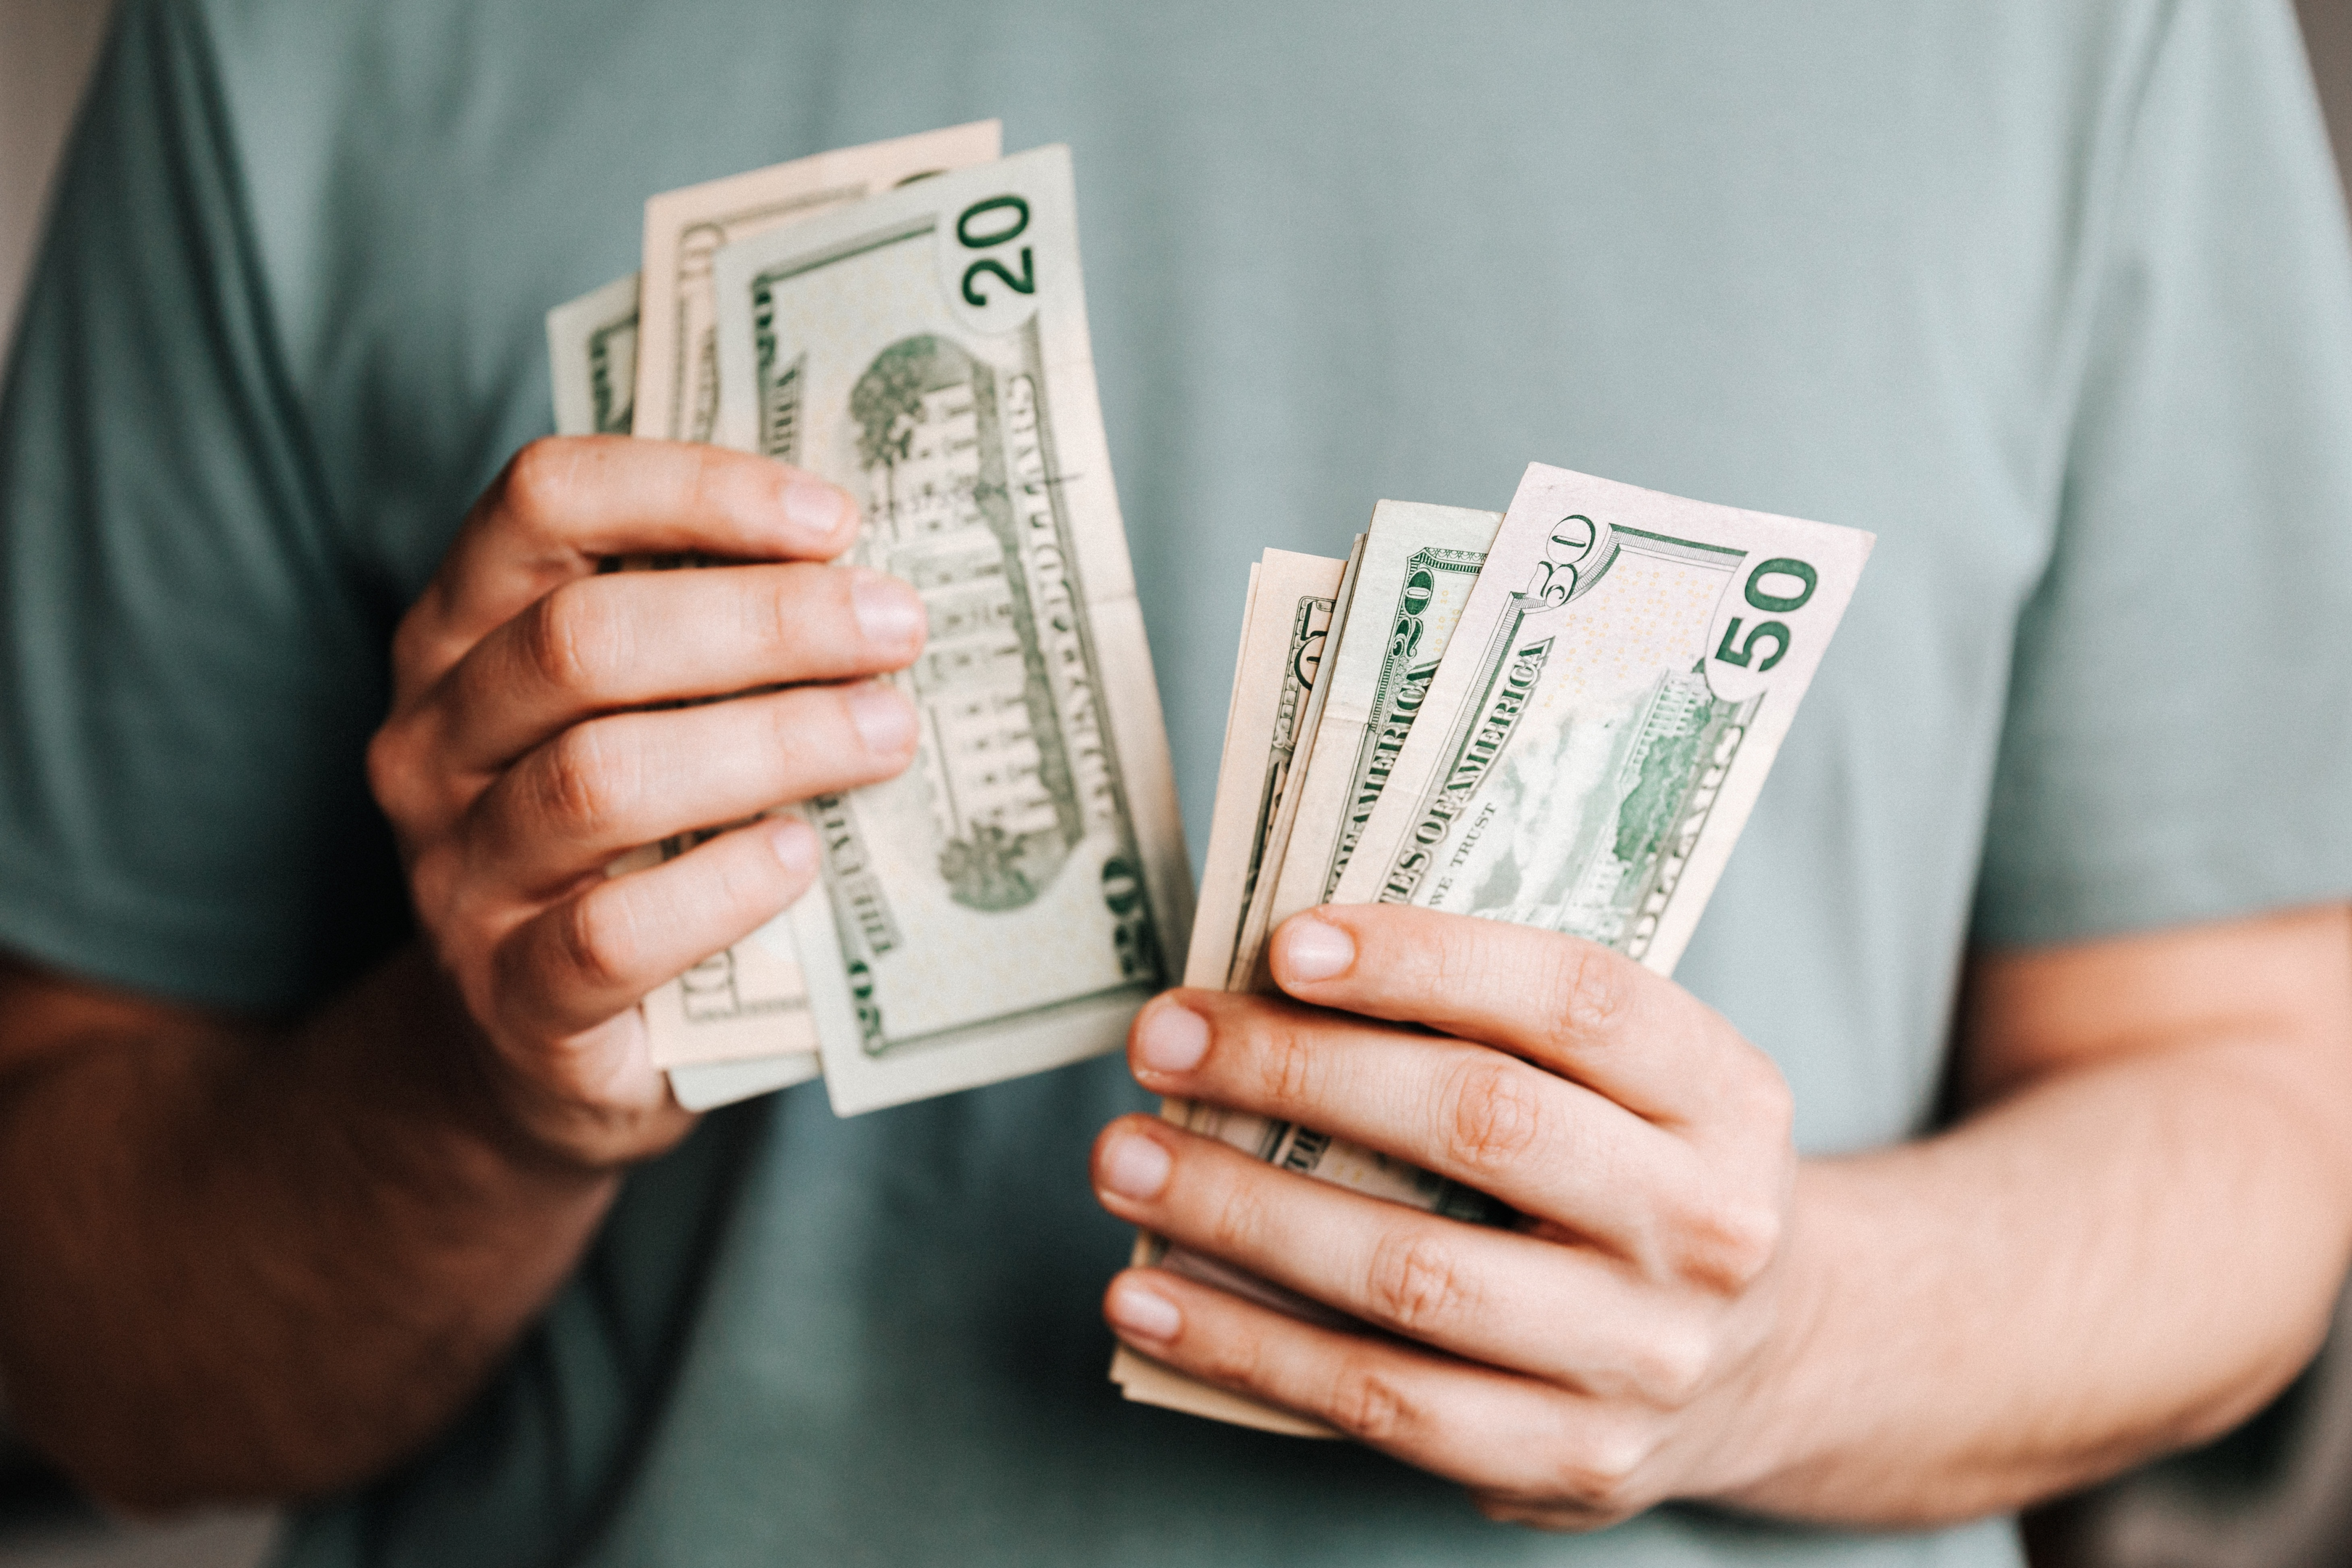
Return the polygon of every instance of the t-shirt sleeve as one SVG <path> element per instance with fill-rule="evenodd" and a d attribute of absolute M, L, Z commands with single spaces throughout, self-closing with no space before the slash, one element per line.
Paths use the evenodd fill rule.
<path fill-rule="evenodd" d="M 404 917 L 385 829 L 364 788 L 363 744 L 383 712 L 388 612 L 339 553 L 331 505 L 281 363 L 204 31 L 193 6 L 127 0 L 71 142 L 0 405 L 0 946 L 69 972 L 174 998 L 265 1012 L 295 1007 L 390 939 Z"/>
<path fill-rule="evenodd" d="M 1992 944 L 2050 942 L 2346 898 L 2352 886 L 2352 283 L 2343 206 L 2292 14 L 2283 3 L 2172 6 L 2128 109 L 2106 189 L 2089 205 L 2078 395 L 2072 413 L 2059 524 L 2045 575 L 2021 621 L 1975 919 L 1977 937 Z"/>

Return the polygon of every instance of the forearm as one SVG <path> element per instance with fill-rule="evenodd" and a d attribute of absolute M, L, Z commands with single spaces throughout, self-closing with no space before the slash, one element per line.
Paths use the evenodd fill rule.
<path fill-rule="evenodd" d="M 617 1178 L 533 1155 L 506 1132 L 455 1006 L 414 951 L 395 958 L 303 1026 L 280 1034 L 192 1026 L 157 1035 L 100 1030 L 18 1069 L 0 1089 L 0 1377 L 32 1436 L 102 1493 L 131 1505 L 315 1493 L 362 1479 L 417 1446 L 451 1417 L 570 1269 L 609 1204 Z"/>
<path fill-rule="evenodd" d="M 1748 1472 L 1727 1500 L 1773 1513 L 1850 1523 L 1907 1526 L 2003 1511 L 2223 1431 L 2273 1396 L 2319 1343 L 2347 1256 L 2345 1119 L 2339 1104 L 2321 1102 L 2275 1042 L 2162 1051 L 2058 1076 L 2015 1094 L 1941 1137 L 1864 1157 L 1809 1163 L 1801 1173 L 1792 1222 L 1784 1337 L 1750 1405 L 1759 1418 L 1738 1435 Z"/>

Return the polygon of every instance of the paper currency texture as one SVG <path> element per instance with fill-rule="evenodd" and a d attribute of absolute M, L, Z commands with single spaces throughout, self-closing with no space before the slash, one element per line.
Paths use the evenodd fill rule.
<path fill-rule="evenodd" d="M 1528 469 L 1415 724 L 1334 894 L 1339 902 L 1402 902 L 1542 927 L 1602 942 L 1661 973 L 1670 973 L 1717 880 L 1874 542 L 1860 531 L 1693 501 L 1538 464 Z"/>
<path fill-rule="evenodd" d="M 1285 637 L 1253 655 L 1261 660 L 1281 647 L 1286 659 L 1276 679 L 1290 705 L 1267 760 L 1262 808 L 1249 840 L 1250 860 L 1243 870 L 1244 906 L 1223 984 L 1226 989 L 1244 989 L 1271 931 L 1271 907 L 1277 874 L 1291 844 L 1299 800 L 1291 786 L 1305 775 L 1318 745 L 1328 686 L 1318 678 L 1323 650 L 1338 636 L 1350 616 L 1366 538 L 1355 537 L 1329 612 L 1317 622 L 1301 614 Z M 1314 666 L 1303 662 L 1311 651 Z"/>
<path fill-rule="evenodd" d="M 988 121 L 835 152 L 657 195 L 647 204 L 646 254 L 656 264 L 649 299 L 637 273 L 559 308 L 548 319 L 559 434 L 639 434 L 709 439 L 717 411 L 710 266 L 716 249 L 732 239 L 776 228 L 923 174 L 993 159 L 1001 147 L 996 122 Z M 815 1037 L 787 921 L 780 918 L 743 942 L 712 955 L 644 1001 L 653 1060 L 668 1070 L 674 1094 L 688 1109 L 703 1110 L 816 1077 Z M 687 836 L 619 862 L 618 872 L 682 851 L 698 837 Z M 639 390 L 656 386 L 663 390 L 637 421 Z M 640 333 L 647 321 L 651 360 L 640 363 Z"/>
<path fill-rule="evenodd" d="M 1503 518 L 1501 513 L 1385 500 L 1375 507 L 1348 622 L 1328 662 L 1328 689 L 1310 761 L 1298 782 L 1292 845 L 1279 864 L 1267 910 L 1268 932 L 1292 915 L 1329 900 L 1418 714 Z M 1238 988 L 1270 990 L 1262 942 Z"/>
<path fill-rule="evenodd" d="M 1475 581 L 1446 603 L 1425 545 L 1447 509 L 1416 508 L 1421 544 L 1383 528 L 1409 514 L 1382 503 L 1326 682 L 1325 706 L 1276 886 L 1295 888 L 1285 913 L 1319 902 L 1401 901 L 1564 931 L 1606 943 L 1662 973 L 1670 973 L 1720 873 L 1867 559 L 1873 537 L 1856 531 L 1691 501 L 1532 464 L 1507 516 L 1457 512 L 1450 548 L 1474 555 Z M 1510 1213 L 1467 1188 L 1316 1131 L 1213 1107 L 1171 1101 L 1170 1118 L 1297 1173 L 1474 1223 L 1511 1224 Z M 1122 1352 L 1112 1371 L 1129 1398 L 1270 1430 L 1320 1434 L 1323 1428 Z M 1209 1259 L 1193 1259 L 1145 1237 L 1137 1258 L 1307 1316 L 1327 1312 Z M 1346 789 L 1318 788 L 1317 768 L 1345 769 Z M 1433 664 L 1409 651 L 1433 639 L 1444 652 Z"/>
<path fill-rule="evenodd" d="M 1316 683 L 1328 664 L 1347 562 L 1270 549 L 1251 572 L 1207 855 L 1185 974 L 1186 984 L 1222 989 L 1228 978 L 1253 886 L 1281 806 Z M 1115 1352 L 1111 1376 L 1130 1400 L 1289 1435 L 1330 1435 L 1315 1424 L 1201 1382 L 1121 1347 Z M 1162 1102 L 1164 1117 L 1212 1136 L 1227 1137 L 1253 1154 L 1266 1157 L 1265 1120 L 1177 1099 Z M 1171 1251 L 1161 1238 L 1146 1233 L 1138 1236 L 1132 1264 L 1174 1268 L 1244 1292 L 1265 1286 L 1192 1254 Z"/>
<path fill-rule="evenodd" d="M 1239 655 L 1217 797 L 1185 973 L 1186 984 L 1223 988 L 1284 789 L 1327 644 L 1345 562 L 1271 549 L 1254 570 L 1252 595 Z"/>
<path fill-rule="evenodd" d="M 659 195 L 646 203 L 635 434 L 660 438 L 712 440 L 720 416 L 712 280 L 715 256 L 725 246 L 884 192 L 911 179 L 992 161 L 1001 153 L 1001 127 L 993 120 L 811 156 Z"/>
<path fill-rule="evenodd" d="M 835 1108 L 844 1115 L 1038 1070 L 1116 1048 L 1137 1006 L 1169 982 L 1192 900 L 1163 727 L 1101 426 L 1085 313 L 1068 151 L 1054 146 L 931 180 L 728 247 L 716 268 L 721 397 L 757 448 L 842 483 L 861 500 L 866 522 L 853 559 L 911 581 L 927 600 L 931 635 L 923 658 L 899 679 L 921 720 L 918 760 L 901 778 L 804 807 L 824 845 L 823 895 L 802 899 L 791 914 Z"/>
<path fill-rule="evenodd" d="M 780 918 L 743 942 L 710 956 L 643 1001 L 651 1060 L 667 1070 L 673 1094 L 686 1109 L 699 1110 L 807 1080 L 819 1075 L 814 1028 L 806 1017 L 805 992 L 785 921 Z M 634 272 L 551 310 L 547 318 L 556 430 L 565 436 L 631 434 L 639 278 Z M 614 876 L 654 865 L 688 846 L 682 838 L 631 852 L 610 868 Z"/>
<path fill-rule="evenodd" d="M 631 434 L 638 330 L 638 276 L 633 272 L 551 310 L 547 318 L 556 432 L 565 436 Z"/>

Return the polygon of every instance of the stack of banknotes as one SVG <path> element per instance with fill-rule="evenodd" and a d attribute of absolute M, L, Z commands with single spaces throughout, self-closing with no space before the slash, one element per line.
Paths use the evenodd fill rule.
<path fill-rule="evenodd" d="M 1069 153 L 1054 146 L 1004 158 L 991 121 L 813 157 L 656 196 L 646 204 L 643 270 L 552 310 L 548 320 L 558 430 L 720 443 L 776 457 L 842 485 L 860 501 L 865 527 L 851 559 L 912 582 L 929 606 L 929 639 L 918 665 L 896 678 L 920 714 L 919 755 L 900 779 L 801 806 L 823 841 L 822 892 L 646 999 L 652 1049 L 682 1104 L 700 1110 L 817 1077 L 845 1116 L 1040 1070 L 1118 1048 L 1139 1004 L 1171 983 L 1191 915 L 1191 887 L 1166 736 L 1102 429 L 1083 298 Z M 690 848 L 692 837 L 648 847 L 615 866 L 623 871 Z M 709 563 L 665 558 L 615 563 L 643 569 Z"/>
<path fill-rule="evenodd" d="M 1553 930 L 1605 944 L 1661 973 L 1671 973 L 1722 870 L 1864 565 L 1874 537 L 1859 531 L 1688 500 L 1540 464 L 1528 466 L 1507 513 L 1382 500 L 1346 561 L 1269 550 L 1253 573 L 1185 984 L 1237 991 L 1268 991 L 1267 938 L 1288 916 L 1327 902 L 1404 904 Z M 1472 1223 L 1509 1225 L 1517 1217 L 1480 1194 L 1318 1131 L 1204 1104 L 1170 1101 L 1169 1119 L 1300 1173 Z M 1120 1351 L 1112 1371 L 1129 1398 L 1277 1431 L 1316 1435 L 1324 1429 Z M 1135 1257 L 1305 1316 L 1325 1311 L 1222 1264 L 1143 1236 Z"/>
<path fill-rule="evenodd" d="M 550 313 L 558 430 L 713 441 L 790 461 L 850 489 L 866 516 L 854 559 L 913 582 L 929 605 L 929 644 L 899 681 L 922 715 L 919 760 L 898 780 L 800 806 L 823 840 L 822 886 L 766 928 L 646 999 L 652 1046 L 683 1104 L 702 1109 L 823 1075 L 843 1115 L 980 1085 L 1117 1049 L 1140 1003 L 1170 984 L 1265 991 L 1267 938 L 1287 916 L 1325 902 L 1395 902 L 1540 927 L 1597 942 L 1666 974 L 1692 936 L 1874 543 L 1863 531 L 1681 499 L 1534 463 L 1504 512 L 1382 500 L 1345 561 L 1270 550 L 1252 572 L 1196 920 L 1165 736 L 1102 430 L 1083 303 L 1068 151 L 1054 146 L 1003 159 L 994 121 L 822 155 L 656 196 L 646 205 L 644 269 Z M 1170 1102 L 1169 1118 L 1303 1174 L 1479 1225 L 1516 1222 L 1487 1197 L 1314 1130 L 1199 1104 Z M 1121 1351 L 1112 1371 L 1129 1398 L 1286 1432 L 1321 1429 Z M 1136 1257 L 1308 1315 L 1323 1310 L 1147 1236 Z M 646 847 L 616 871 L 682 852 L 691 838 Z"/>

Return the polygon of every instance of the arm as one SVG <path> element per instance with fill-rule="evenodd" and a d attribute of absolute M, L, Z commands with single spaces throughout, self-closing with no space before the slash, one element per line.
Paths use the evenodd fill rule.
<path fill-rule="evenodd" d="M 0 974 L 0 1356 L 15 1412 L 32 1439 L 101 1495 L 136 1509 L 324 1491 L 362 1478 L 415 1447 L 457 1409 L 584 1248 L 617 1184 L 617 1171 L 532 1150 L 485 1091 L 461 1016 L 422 951 L 410 950 L 300 1025 L 279 1029 L 205 1015 L 15 964 Z"/>
<path fill-rule="evenodd" d="M 1113 1326 L 1140 1352 L 1328 1421 L 1376 1446 L 1465 1483 L 1492 1516 L 1567 1528 L 1601 1524 L 1671 1498 L 1698 1498 L 1805 1520 L 1894 1528 L 1959 1520 L 2014 1506 L 2226 1427 L 2273 1394 L 2317 1344 L 2352 1243 L 2352 919 L 2337 908 L 1979 960 L 1961 1048 L 1969 1114 L 1953 1131 L 1876 1154 L 1799 1163 L 1788 1146 L 1788 1095 L 1768 1060 L 1677 987 L 1571 939 L 1400 910 L 1332 908 L 1298 919 L 1277 938 L 1276 973 L 1300 1001 L 1436 1027 L 1437 1037 L 1261 1000 L 1185 992 L 1139 1017 L 1129 1055 L 1145 1086 L 1301 1120 L 1497 1193 L 1532 1220 L 1517 1235 L 1479 1230 L 1335 1191 L 1140 1117 L 1112 1124 L 1097 1148 L 1097 1189 L 1112 1211 L 1357 1314 L 1402 1338 L 1333 1333 L 1154 1269 L 1122 1274 L 1106 1299 Z"/>
<path fill-rule="evenodd" d="M 814 837 L 798 821 L 761 822 L 652 868 L 608 880 L 601 868 L 631 846 L 898 773 L 912 754 L 912 714 L 886 687 L 811 685 L 650 712 L 646 704 L 898 668 L 921 643 L 921 605 L 902 584 L 812 564 L 845 547 L 856 521 L 845 497 L 761 458 L 665 444 L 593 440 L 528 447 L 477 507 L 394 642 L 394 710 L 371 748 L 371 780 L 399 836 L 423 937 L 339 999 L 285 1027 L 217 1017 L 12 965 L 0 973 L 0 1373 L 29 1436 L 103 1495 L 134 1506 L 322 1492 L 366 1479 L 425 1442 L 468 1398 L 579 1258 L 630 1163 L 669 1149 L 691 1124 L 648 1059 L 638 996 L 782 910 L 814 876 Z M 764 563 L 699 573 L 598 574 L 598 556 L 683 549 Z"/>
<path fill-rule="evenodd" d="M 1808 1163 L 1799 1176 L 1798 1272 L 1811 1283 L 1786 1358 L 1787 1404 L 1774 1468 L 1738 1495 L 1772 1510 L 1920 1523 L 2011 1509 L 2221 1434 L 2264 1405 L 2318 1350 L 2352 1249 L 2352 920 L 2329 909 L 2042 950 L 1986 955 L 1973 964 L 1959 1052 L 1967 1118 L 1943 1137 L 1848 1160 Z"/>

